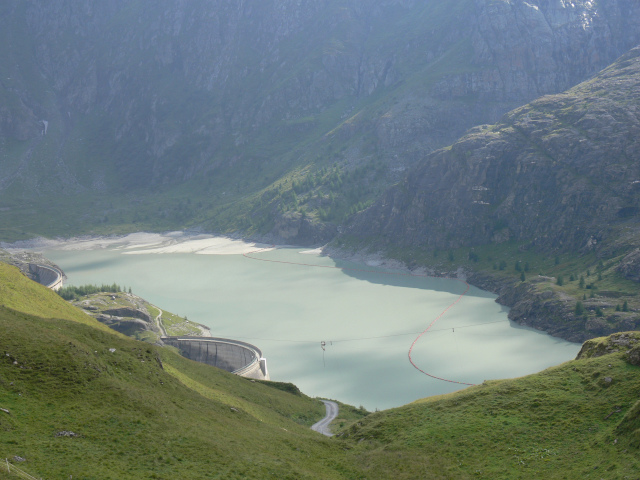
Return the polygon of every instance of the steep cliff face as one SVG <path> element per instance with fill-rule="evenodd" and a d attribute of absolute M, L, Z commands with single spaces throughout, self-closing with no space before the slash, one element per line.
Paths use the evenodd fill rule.
<path fill-rule="evenodd" d="M 592 79 L 562 94 L 547 96 L 509 113 L 497 125 L 476 127 L 450 147 L 433 153 L 413 169 L 399 185 L 389 190 L 379 201 L 353 221 L 347 232 L 361 238 L 370 237 L 380 242 L 414 247 L 453 248 L 503 242 L 513 240 L 535 246 L 585 252 L 596 248 L 603 242 L 613 243 L 624 228 L 630 243 L 637 232 L 637 220 L 640 213 L 640 166 L 636 160 L 640 149 L 640 48 L 636 48 Z M 633 275 L 631 258 L 625 269 Z"/>
<path fill-rule="evenodd" d="M 227 194 L 230 188 L 243 198 L 262 190 L 297 168 L 318 163 L 343 165 L 345 169 L 378 161 L 386 170 L 370 189 L 375 192 L 396 180 L 401 172 L 429 152 L 451 143 L 472 125 L 497 121 L 505 112 L 541 95 L 562 91 L 598 71 L 640 41 L 640 4 L 634 0 L 589 1 L 503 0 L 354 0 L 180 1 L 122 0 L 74 2 L 67 0 L 7 1 L 0 8 L 0 61 L 0 195 L 24 197 L 65 193 L 129 191 L 188 183 L 190 195 L 203 198 Z"/>
<path fill-rule="evenodd" d="M 430 84 L 430 76 L 416 75 L 424 81 L 422 95 L 409 95 L 389 108 L 388 112 L 377 120 L 379 145 L 389 151 L 400 150 L 411 158 L 440 147 L 450 144 L 461 135 L 462 130 L 478 124 L 496 122 L 503 113 L 545 94 L 558 93 L 582 81 L 608 65 L 629 49 L 637 45 L 640 25 L 638 5 L 630 2 L 590 2 L 540 1 L 529 2 L 477 0 L 456 11 L 456 23 L 450 30 L 452 42 L 461 42 L 444 57 L 422 45 L 421 49 L 436 62 L 447 63 L 447 56 L 462 55 L 470 67 L 462 71 L 458 68 L 441 71 L 441 75 Z"/>

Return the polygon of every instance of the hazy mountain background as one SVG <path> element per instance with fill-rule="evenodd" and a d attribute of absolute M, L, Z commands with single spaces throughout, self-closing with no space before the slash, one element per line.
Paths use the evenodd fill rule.
<path fill-rule="evenodd" d="M 0 7 L 0 217 L 6 238 L 74 232 L 197 227 L 210 231 L 261 234 L 280 241 L 308 243 L 330 240 L 350 215 L 367 207 L 389 186 L 403 179 L 411 167 L 436 149 L 450 145 L 474 125 L 498 122 L 505 113 L 543 95 L 559 93 L 587 79 L 640 43 L 640 4 L 633 0 L 592 1 L 412 0 L 131 1 L 7 0 Z"/>
<path fill-rule="evenodd" d="M 387 192 L 376 204 L 354 220 L 350 231 L 355 234 L 372 236 L 399 245 L 442 249 L 514 241 L 527 243 L 527 247 L 542 247 L 583 252 L 596 249 L 605 240 L 610 241 L 638 233 L 637 216 L 640 212 L 640 109 L 640 48 L 635 48 L 597 76 L 561 94 L 545 96 L 504 116 L 498 124 L 475 127 L 451 146 L 430 155 L 412 170 L 412 174 Z"/>
<path fill-rule="evenodd" d="M 632 0 L 7 0 L 0 1 L 0 242 L 45 235 L 109 234 L 146 230 L 183 229 L 250 236 L 290 244 L 332 243 L 334 253 L 361 259 L 391 257 L 431 275 L 465 275 L 470 283 L 498 294 L 513 320 L 573 341 L 640 328 L 640 170 L 640 1 Z M 530 478 L 633 477 L 639 471 L 640 405 L 637 398 L 640 351 L 637 331 L 586 342 L 577 360 L 522 379 L 484 382 L 461 392 L 374 414 L 342 406 L 337 438 L 321 440 L 307 428 L 322 414 L 322 406 L 287 383 L 262 385 L 187 361 L 170 351 L 121 337 L 8 266 L 0 266 L 0 401 L 0 445 L 6 457 L 34 475 L 52 478 L 78 474 L 142 478 L 196 478 L 216 472 L 228 478 L 442 478 Z"/>

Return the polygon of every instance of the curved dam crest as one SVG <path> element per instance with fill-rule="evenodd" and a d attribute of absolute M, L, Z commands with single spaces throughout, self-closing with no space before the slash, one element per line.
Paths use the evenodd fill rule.
<path fill-rule="evenodd" d="M 0 248 L 0 262 L 6 263 L 14 266 L 21 270 L 27 277 L 46 287 L 56 291 L 61 288 L 66 277 L 65 273 L 57 265 L 53 264 L 42 255 L 18 248 L 15 254 Z"/>
<path fill-rule="evenodd" d="M 267 362 L 259 348 L 248 343 L 224 338 L 217 338 L 206 336 L 164 336 L 160 339 L 166 344 L 177 348 L 182 356 L 198 362 L 210 365 L 240 376 L 262 380 L 269 380 Z M 17 258 L 13 258 L 14 263 L 35 281 L 52 290 L 56 291 L 63 287 L 65 276 L 64 272 L 56 265 L 47 265 L 40 263 L 29 263 Z M 113 316 L 123 315 L 137 317 L 149 323 L 150 318 L 141 311 L 129 308 L 122 308 L 111 310 L 105 310 L 104 313 Z M 129 334 L 127 332 L 109 325 L 122 333 Z"/>
<path fill-rule="evenodd" d="M 164 343 L 178 349 L 181 355 L 189 359 L 216 367 L 240 376 L 261 380 L 270 380 L 267 366 L 267 362 L 262 353 L 257 347 L 248 343 L 224 338 L 188 336 L 160 337 Z"/>
<path fill-rule="evenodd" d="M 55 291 L 59 290 L 63 285 L 65 275 L 60 269 L 50 266 L 30 263 L 28 267 L 31 274 L 34 275 L 36 281 L 41 284 Z"/>

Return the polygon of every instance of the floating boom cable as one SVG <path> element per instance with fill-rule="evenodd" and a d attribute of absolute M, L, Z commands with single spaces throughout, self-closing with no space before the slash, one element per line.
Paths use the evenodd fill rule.
<path fill-rule="evenodd" d="M 461 301 L 463 297 L 467 294 L 470 288 L 469 284 L 464 280 L 458 278 L 440 277 L 436 277 L 422 274 L 418 274 L 397 272 L 389 272 L 366 269 L 310 264 L 306 263 L 262 258 L 251 256 L 274 248 L 274 244 L 270 247 L 262 248 L 249 252 L 243 253 L 243 257 L 253 260 L 274 263 L 300 266 L 331 269 L 387 275 L 405 276 L 423 278 L 444 278 L 461 282 L 465 287 L 464 292 L 457 297 L 457 299 L 446 308 L 430 323 L 428 327 L 417 336 L 411 345 L 408 352 L 408 357 L 409 361 L 414 368 L 425 375 L 437 380 L 462 385 L 467 385 L 471 386 L 475 384 L 458 381 L 441 377 L 428 373 L 415 364 L 412 358 L 413 349 L 421 338 L 430 331 L 436 331 L 431 329 L 448 311 Z M 409 334 L 398 334 L 378 337 L 369 337 L 368 339 L 407 335 Z M 353 341 L 362 339 L 342 340 L 345 341 Z M 487 322 L 491 324 L 496 322 Z M 295 342 L 299 344 L 304 342 Z"/>

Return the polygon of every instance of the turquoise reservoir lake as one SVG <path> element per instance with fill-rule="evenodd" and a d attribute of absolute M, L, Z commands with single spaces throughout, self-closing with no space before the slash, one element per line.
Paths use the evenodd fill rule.
<path fill-rule="evenodd" d="M 271 380 L 293 382 L 307 395 L 330 398 L 372 410 L 399 406 L 424 397 L 458 390 L 464 386 L 430 378 L 411 366 L 407 353 L 416 337 L 465 291 L 467 285 L 457 280 L 394 275 L 401 272 L 328 258 L 296 248 L 283 248 L 257 253 L 253 257 L 291 263 L 276 263 L 251 260 L 231 248 L 218 255 L 204 249 L 158 248 L 154 245 L 115 243 L 68 250 L 68 246 L 51 245 L 42 252 L 63 268 L 68 277 L 68 284 L 119 283 L 162 308 L 209 326 L 213 335 L 247 341 L 259 347 L 267 359 Z M 445 314 L 415 345 L 411 358 L 421 369 L 436 376 L 467 383 L 526 375 L 574 358 L 580 346 L 515 324 L 507 319 L 507 309 L 495 303 L 495 295 L 471 287 L 466 295 Z M 300 264 L 340 268 L 317 268 Z"/>

